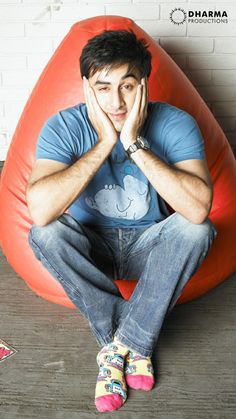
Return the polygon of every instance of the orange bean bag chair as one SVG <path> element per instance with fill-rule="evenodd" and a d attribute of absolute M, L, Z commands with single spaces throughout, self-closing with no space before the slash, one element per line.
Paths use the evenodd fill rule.
<path fill-rule="evenodd" d="M 198 297 L 214 287 L 236 270 L 236 253 L 234 243 L 236 235 L 236 165 L 232 151 L 221 129 L 206 105 L 184 74 L 172 60 L 156 42 L 130 19 L 116 16 L 100 16 L 81 21 L 73 26 L 52 57 L 38 81 L 26 105 L 15 132 L 1 176 L 0 199 L 0 239 L 3 252 L 15 271 L 22 277 L 33 291 L 48 300 L 71 307 L 73 305 L 58 282 L 53 278 L 35 257 L 28 243 L 28 235 L 32 222 L 26 204 L 25 191 L 35 157 L 36 141 L 44 122 L 57 111 L 84 101 L 82 85 L 79 68 L 79 59 L 82 49 L 89 39 L 105 30 L 132 29 L 139 37 L 147 39 L 153 57 L 152 64 L 152 71 L 149 82 L 149 100 L 166 102 L 185 110 L 197 120 L 205 141 L 207 159 L 214 187 L 214 199 L 210 217 L 218 230 L 218 235 L 205 261 L 196 274 L 192 277 L 183 291 L 177 303 L 182 303 Z M 116 282 L 124 298 L 129 298 L 136 284 L 135 278 L 134 281 L 120 280 Z"/>

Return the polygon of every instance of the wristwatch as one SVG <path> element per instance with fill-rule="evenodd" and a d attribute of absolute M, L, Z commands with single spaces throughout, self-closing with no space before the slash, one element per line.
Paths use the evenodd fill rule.
<path fill-rule="evenodd" d="M 143 149 L 146 150 L 150 149 L 149 143 L 148 142 L 144 137 L 140 136 L 138 136 L 135 142 L 131 145 L 130 145 L 126 151 L 126 155 L 127 153 L 128 157 L 130 157 L 132 153 L 133 153 L 139 149 Z"/>

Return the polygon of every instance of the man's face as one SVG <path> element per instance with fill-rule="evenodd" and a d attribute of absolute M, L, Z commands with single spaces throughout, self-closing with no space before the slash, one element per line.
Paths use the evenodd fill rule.
<path fill-rule="evenodd" d="M 105 69 L 98 71 L 91 77 L 89 77 L 89 82 L 95 93 L 98 102 L 103 111 L 104 111 L 112 122 L 117 132 L 120 132 L 133 106 L 135 99 L 138 84 L 140 84 L 141 79 L 138 70 L 133 70 L 128 73 L 128 64 L 124 64 L 119 67 L 109 70 Z"/>

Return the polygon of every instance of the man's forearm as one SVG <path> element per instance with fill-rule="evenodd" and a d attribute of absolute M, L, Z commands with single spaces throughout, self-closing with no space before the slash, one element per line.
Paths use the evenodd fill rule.
<path fill-rule="evenodd" d="M 50 175 L 44 177 L 32 184 L 28 186 L 26 195 L 28 207 L 32 218 L 35 223 L 42 226 L 47 224 L 57 218 L 67 210 L 67 209 L 78 197 L 82 193 L 111 152 L 114 145 L 102 142 L 98 142 L 96 145 L 72 165 Z"/>
<path fill-rule="evenodd" d="M 192 222 L 197 224 L 203 222 L 210 210 L 212 199 L 212 192 L 210 187 L 199 177 L 186 172 L 164 162 L 150 151 L 141 149 L 132 154 L 132 159 L 141 170 L 161 197 L 176 211 Z"/>

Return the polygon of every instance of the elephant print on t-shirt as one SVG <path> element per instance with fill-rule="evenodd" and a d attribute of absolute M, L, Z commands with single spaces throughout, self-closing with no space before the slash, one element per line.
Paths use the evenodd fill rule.
<path fill-rule="evenodd" d="M 98 211 L 103 215 L 108 217 L 117 218 L 132 219 L 136 220 L 142 218 L 148 212 L 151 199 L 148 185 L 130 175 L 126 175 L 123 180 L 124 188 L 116 184 L 105 184 L 103 189 L 99 190 L 93 197 L 86 197 L 85 201 L 88 206 Z"/>

